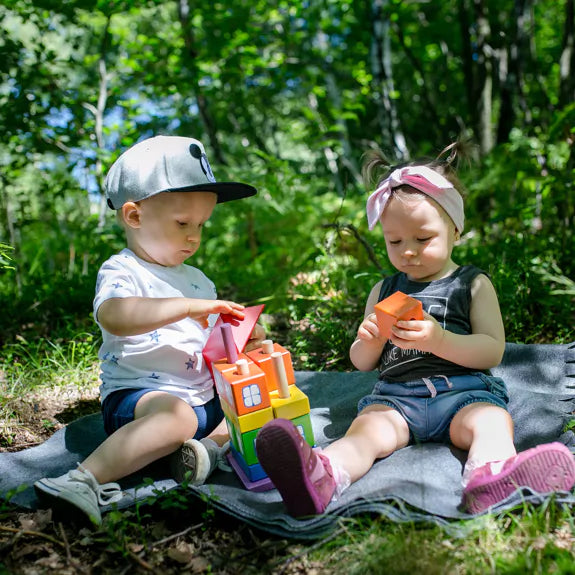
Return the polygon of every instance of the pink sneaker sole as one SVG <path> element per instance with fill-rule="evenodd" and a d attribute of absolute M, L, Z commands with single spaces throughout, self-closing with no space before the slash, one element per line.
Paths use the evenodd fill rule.
<path fill-rule="evenodd" d="M 317 453 L 307 444 L 290 420 L 276 419 L 263 426 L 256 439 L 256 451 L 260 463 L 282 497 L 290 515 L 297 517 L 309 516 L 323 513 L 335 490 L 335 483 L 331 475 L 331 469 Z"/>
<path fill-rule="evenodd" d="M 537 446 L 520 453 L 505 464 L 501 472 L 494 475 L 490 472 L 474 473 L 471 478 L 463 493 L 463 502 L 468 511 L 472 513 L 478 513 L 502 501 L 520 487 L 525 486 L 539 493 L 549 493 L 559 491 L 570 491 L 575 483 L 575 464 L 573 455 L 566 446 L 557 442 Z"/>

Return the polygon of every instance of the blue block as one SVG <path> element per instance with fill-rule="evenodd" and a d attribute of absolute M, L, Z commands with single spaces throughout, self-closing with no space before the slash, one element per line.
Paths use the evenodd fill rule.
<path fill-rule="evenodd" d="M 250 465 L 247 464 L 244 458 L 233 446 L 229 447 L 233 457 L 248 479 L 253 482 L 258 481 L 262 479 L 267 478 L 267 475 L 260 464 L 258 463 Z"/>

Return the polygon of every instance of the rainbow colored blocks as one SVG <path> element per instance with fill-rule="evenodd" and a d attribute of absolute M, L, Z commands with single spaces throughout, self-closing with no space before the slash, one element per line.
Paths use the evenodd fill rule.
<path fill-rule="evenodd" d="M 309 444 L 315 445 L 310 415 L 309 399 L 295 384 L 295 378 L 290 351 L 269 340 L 262 342 L 262 347 L 244 354 L 237 352 L 237 343 L 233 337 L 233 328 L 225 323 L 218 327 L 222 332 L 216 335 L 225 346 L 225 356 L 215 361 L 206 359 L 212 372 L 216 389 L 219 395 L 230 437 L 231 448 L 227 458 L 247 490 L 258 491 L 272 489 L 273 485 L 258 462 L 255 446 L 255 441 L 260 429 L 269 421 L 279 417 L 291 420 Z"/>

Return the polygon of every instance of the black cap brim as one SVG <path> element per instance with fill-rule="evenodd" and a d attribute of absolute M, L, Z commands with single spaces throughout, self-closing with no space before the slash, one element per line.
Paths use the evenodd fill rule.
<path fill-rule="evenodd" d="M 217 193 L 218 198 L 217 203 L 222 203 L 245 198 L 253 196 L 257 194 L 256 188 L 250 185 L 236 182 L 215 182 L 211 183 L 206 183 L 183 188 L 168 190 L 163 190 L 165 191 L 184 192 L 205 191 Z"/>

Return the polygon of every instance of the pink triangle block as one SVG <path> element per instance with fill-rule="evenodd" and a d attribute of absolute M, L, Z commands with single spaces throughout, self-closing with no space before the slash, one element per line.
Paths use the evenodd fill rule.
<path fill-rule="evenodd" d="M 238 353 L 242 353 L 264 307 L 264 304 L 256 306 L 246 307 L 243 311 L 245 317 L 241 320 L 233 316 L 225 314 L 220 315 L 207 341 L 203 351 L 203 356 L 213 376 L 212 363 L 226 357 L 226 353 L 220 326 L 224 323 L 231 325 L 232 334 Z"/>

